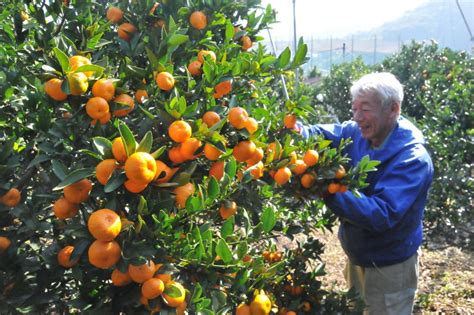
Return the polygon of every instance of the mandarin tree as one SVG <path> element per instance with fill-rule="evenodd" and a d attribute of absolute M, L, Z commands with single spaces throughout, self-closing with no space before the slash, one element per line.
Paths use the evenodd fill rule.
<path fill-rule="evenodd" d="M 9 1 L 8 10 L 14 14 L 1 23 L 14 23 L 16 32 L 7 32 L 9 48 L 25 52 L 9 60 L 25 66 L 12 92 L 7 93 L 0 109 L 5 115 L 5 150 L 1 150 L 1 196 L 18 187 L 16 199 L 2 204 L 2 237 L 8 237 L 1 261 L 2 285 L 9 289 L 1 303 L 7 311 L 68 313 L 85 309 L 97 312 L 136 312 L 160 309 L 162 313 L 187 312 L 219 313 L 232 312 L 242 303 L 266 313 L 289 305 L 279 290 L 289 276 L 304 287 L 323 294 L 312 277 L 321 275 L 304 273 L 301 266 L 320 255 L 320 247 L 304 241 L 305 255 L 297 255 L 295 250 L 276 249 L 278 237 L 290 237 L 298 233 L 309 233 L 314 225 L 330 226 L 335 218 L 323 210 L 321 198 L 331 185 L 346 185 L 354 191 L 363 186 L 365 174 L 375 166 L 367 160 L 356 166 L 343 155 L 347 142 L 332 144 L 321 138 L 305 141 L 283 121 L 288 112 L 305 120 L 312 107 L 308 103 L 283 98 L 278 79 L 281 74 L 287 76 L 305 61 L 307 46 L 301 40 L 293 57 L 287 48 L 278 56 L 271 55 L 261 43 L 259 33 L 275 19 L 271 7 L 259 8 L 259 1 L 121 1 L 110 3 L 87 1 L 30 1 L 28 5 Z M 15 16 L 25 10 L 32 19 L 19 22 Z M 335 175 L 342 164 L 348 172 L 342 178 Z M 300 178 L 311 175 L 315 179 L 302 185 Z M 308 164 L 296 173 L 298 159 Z"/>

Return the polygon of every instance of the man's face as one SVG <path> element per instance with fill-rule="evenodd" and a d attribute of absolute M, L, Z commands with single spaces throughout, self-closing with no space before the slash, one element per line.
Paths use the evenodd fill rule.
<path fill-rule="evenodd" d="M 363 137 L 369 141 L 371 145 L 376 147 L 380 146 L 391 131 L 395 125 L 398 115 L 399 107 L 396 103 L 386 108 L 382 108 L 382 105 L 379 99 L 372 92 L 359 96 L 353 101 L 352 108 L 353 119 L 358 125 L 361 131 Z"/>

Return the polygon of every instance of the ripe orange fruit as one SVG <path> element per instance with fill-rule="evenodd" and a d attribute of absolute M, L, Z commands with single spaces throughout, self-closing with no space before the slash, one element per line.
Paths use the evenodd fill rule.
<path fill-rule="evenodd" d="M 315 179 L 314 175 L 310 174 L 304 174 L 301 178 L 301 185 L 305 188 L 311 188 L 313 186 L 316 179 Z"/>
<path fill-rule="evenodd" d="M 111 267 L 117 263 L 120 259 L 121 255 L 121 249 L 119 244 L 115 240 L 106 242 L 98 240 L 95 240 L 90 246 L 88 250 L 88 258 L 90 263 L 94 266 L 101 269 L 107 269 Z"/>
<path fill-rule="evenodd" d="M 247 35 L 243 36 L 242 37 L 240 40 L 242 44 L 242 50 L 246 51 L 252 47 L 253 45 L 253 43 L 249 36 L 245 36 Z"/>
<path fill-rule="evenodd" d="M 76 73 L 71 73 L 67 75 L 70 91 L 72 95 L 81 95 L 87 92 L 88 86 L 89 85 L 87 76 L 82 72 L 78 72 Z"/>
<path fill-rule="evenodd" d="M 155 76 L 155 80 L 158 86 L 161 90 L 167 91 L 171 90 L 174 86 L 175 84 L 175 80 L 172 74 L 168 72 L 160 72 Z"/>
<path fill-rule="evenodd" d="M 0 202 L 4 204 L 5 206 L 10 207 L 15 207 L 21 200 L 21 195 L 20 191 L 16 188 L 11 188 L 9 191 L 0 197 Z"/>
<path fill-rule="evenodd" d="M 125 163 L 125 173 L 127 178 L 137 183 L 144 184 L 148 184 L 154 179 L 156 171 L 156 163 L 153 157 L 149 153 L 143 152 L 137 152 L 128 157 Z"/>
<path fill-rule="evenodd" d="M 281 167 L 283 168 L 278 169 L 275 174 L 274 177 L 275 182 L 279 185 L 282 185 L 286 183 L 290 180 L 291 176 L 291 172 L 289 168 L 287 167 Z"/>
<path fill-rule="evenodd" d="M 190 182 L 186 184 L 178 187 L 176 187 L 173 191 L 173 192 L 176 196 L 175 205 L 180 209 L 185 208 L 187 199 L 195 192 L 195 187 L 193 183 Z"/>
<path fill-rule="evenodd" d="M 262 161 L 259 162 L 254 165 L 249 167 L 252 167 L 251 171 L 250 169 L 250 174 L 252 175 L 254 179 L 258 179 L 262 177 L 264 174 L 264 165 Z"/>
<path fill-rule="evenodd" d="M 120 217 L 115 211 L 108 209 L 101 209 L 92 213 L 87 222 L 88 229 L 92 236 L 98 240 L 105 241 L 111 241 L 116 238 L 119 234 L 122 226 Z"/>
<path fill-rule="evenodd" d="M 292 114 L 286 114 L 284 118 L 284 125 L 285 127 L 290 129 L 294 129 L 296 125 L 297 119 L 296 115 Z"/>
<path fill-rule="evenodd" d="M 237 306 L 235 315 L 251 315 L 251 310 L 249 305 L 243 303 Z"/>
<path fill-rule="evenodd" d="M 344 167 L 345 166 L 339 165 L 339 167 L 337 171 L 335 173 L 335 178 L 340 179 L 341 179 L 346 176 L 346 171 Z"/>
<path fill-rule="evenodd" d="M 253 142 L 249 140 L 245 140 L 238 143 L 233 149 L 233 155 L 236 160 L 240 162 L 244 162 L 252 157 L 256 150 L 256 146 L 255 146 L 254 142 Z"/>
<path fill-rule="evenodd" d="M 292 170 L 294 174 L 300 175 L 304 173 L 307 169 L 308 167 L 304 161 L 303 160 L 297 159 L 294 164 L 294 166 Z"/>
<path fill-rule="evenodd" d="M 149 98 L 147 91 L 143 89 L 138 89 L 135 94 L 135 99 L 138 103 L 142 104 L 145 100 Z"/>
<path fill-rule="evenodd" d="M 311 311 L 311 303 L 307 301 L 303 301 L 301 309 L 305 312 L 307 312 Z"/>
<path fill-rule="evenodd" d="M 54 78 L 47 81 L 44 86 L 45 92 L 47 95 L 57 101 L 62 101 L 66 100 L 67 96 L 67 94 L 62 91 L 61 86 L 63 82 L 64 81 L 56 78 Z"/>
<path fill-rule="evenodd" d="M 179 164 L 185 162 L 186 160 L 182 155 L 181 151 L 180 149 L 181 145 L 179 145 L 171 148 L 168 152 L 168 157 L 173 164 Z"/>
<path fill-rule="evenodd" d="M 74 250 L 74 246 L 68 245 L 63 248 L 58 252 L 57 256 L 57 260 L 59 265 L 65 268 L 70 268 L 77 264 L 79 260 L 78 259 L 72 260 L 71 261 L 71 256 Z"/>
<path fill-rule="evenodd" d="M 208 160 L 214 161 L 218 159 L 223 153 L 223 152 L 218 149 L 213 145 L 210 143 L 206 143 L 204 147 L 204 154 Z"/>
<path fill-rule="evenodd" d="M 170 137 L 173 141 L 181 143 L 185 141 L 191 137 L 192 133 L 192 129 L 190 125 L 186 122 L 182 120 L 178 120 L 176 121 L 175 121 L 170 125 L 168 129 L 168 133 Z"/>
<path fill-rule="evenodd" d="M 219 210 L 220 215 L 223 220 L 226 220 L 237 212 L 237 204 L 233 201 L 229 202 L 223 202 Z"/>
<path fill-rule="evenodd" d="M 306 164 L 309 167 L 313 166 L 318 163 L 319 157 L 319 153 L 315 150 L 309 149 L 311 150 L 306 151 L 305 156 L 304 154 L 303 160 Z"/>
<path fill-rule="evenodd" d="M 92 87 L 92 94 L 97 97 L 101 97 L 107 101 L 111 101 L 113 98 L 115 94 L 115 87 L 112 80 L 111 80 L 103 78 L 94 83 Z"/>
<path fill-rule="evenodd" d="M 234 107 L 229 110 L 228 118 L 229 122 L 233 127 L 237 129 L 241 129 L 245 127 L 245 123 L 249 118 L 249 116 L 247 112 L 244 108 L 238 107 Z"/>
<path fill-rule="evenodd" d="M 250 303 L 251 314 L 254 315 L 267 315 L 270 313 L 272 304 L 270 300 L 266 294 L 257 294 L 251 304 Z"/>
<path fill-rule="evenodd" d="M 187 160 L 193 160 L 197 158 L 197 156 L 193 154 L 201 147 L 202 143 L 201 141 L 195 138 L 191 137 L 192 138 L 189 138 L 181 144 L 180 149 L 181 155 Z"/>
<path fill-rule="evenodd" d="M 258 129 L 258 123 L 254 118 L 250 117 L 249 117 L 245 124 L 245 127 L 249 133 L 250 134 L 251 134 L 255 133 Z"/>
<path fill-rule="evenodd" d="M 83 179 L 70 185 L 64 188 L 64 197 L 70 202 L 78 204 L 87 200 L 89 196 L 89 194 L 92 188 L 92 183 L 87 179 Z"/>
<path fill-rule="evenodd" d="M 202 63 L 196 60 L 197 61 L 193 61 L 188 64 L 187 68 L 190 74 L 194 77 L 198 76 L 202 74 L 202 68 L 201 70 L 202 64 Z"/>
<path fill-rule="evenodd" d="M 97 120 L 98 119 L 94 119 L 91 121 L 91 125 L 94 126 L 95 126 L 98 121 L 101 125 L 103 125 L 110 121 L 112 116 L 110 112 L 107 112 L 103 117 Z"/>
<path fill-rule="evenodd" d="M 115 103 L 122 107 L 122 106 L 126 106 L 127 108 L 122 109 L 114 110 L 113 114 L 117 117 L 121 117 L 125 116 L 133 110 L 135 105 L 134 101 L 132 97 L 126 94 L 119 94 L 114 100 Z"/>
<path fill-rule="evenodd" d="M 155 272 L 155 267 L 156 269 L 155 263 L 151 260 L 147 261 L 149 262 L 137 266 L 132 264 L 128 265 L 128 273 L 132 280 L 137 283 L 143 283 L 148 280 L 152 278 Z"/>
<path fill-rule="evenodd" d="M 112 143 L 112 153 L 115 159 L 118 161 L 123 163 L 124 162 L 127 160 L 127 154 L 121 137 L 118 137 L 114 139 Z"/>
<path fill-rule="evenodd" d="M 132 280 L 129 275 L 127 270 L 126 274 L 122 272 L 118 269 L 114 269 L 111 275 L 111 279 L 113 284 L 116 286 L 123 286 L 127 285 L 132 282 Z"/>
<path fill-rule="evenodd" d="M 150 278 L 144 282 L 141 288 L 141 295 L 148 299 L 153 299 L 159 296 L 163 293 L 165 286 L 164 282 L 162 280 L 155 278 Z"/>
<path fill-rule="evenodd" d="M 129 179 L 124 182 L 125 189 L 126 188 L 129 192 L 134 193 L 139 193 L 146 189 L 148 185 L 148 183 L 139 183 Z"/>
<path fill-rule="evenodd" d="M 117 161 L 114 159 L 106 159 L 97 164 L 96 169 L 96 177 L 99 182 L 103 185 L 106 185 L 108 181 L 117 167 Z"/>
<path fill-rule="evenodd" d="M 288 164 L 291 165 L 291 164 L 295 164 L 298 158 L 298 156 L 296 152 L 295 151 L 291 151 L 293 152 L 290 152 L 287 158 L 290 158 L 290 160 Z"/>
<path fill-rule="evenodd" d="M 120 25 L 118 29 L 118 37 L 126 41 L 130 41 L 131 39 L 134 35 L 137 30 L 137 29 L 133 24 L 129 23 L 124 23 Z"/>
<path fill-rule="evenodd" d="M 207 111 L 202 117 L 203 123 L 205 123 L 206 124 L 208 128 L 210 128 L 219 122 L 220 122 L 221 118 L 220 117 L 216 112 L 212 111 Z"/>
<path fill-rule="evenodd" d="M 184 301 L 183 302 L 179 304 L 176 308 L 176 314 L 179 315 L 183 315 L 185 314 L 186 306 L 187 308 L 187 303 L 188 302 Z"/>
<path fill-rule="evenodd" d="M 204 64 L 205 58 L 205 56 L 209 56 L 208 60 L 209 59 L 214 62 L 216 61 L 216 56 L 214 52 L 213 51 L 205 50 L 200 50 L 197 57 L 199 62 L 202 64 Z"/>
<path fill-rule="evenodd" d="M 189 20 L 190 25 L 194 28 L 200 30 L 204 29 L 207 25 L 207 16 L 201 11 L 195 11 L 190 15 Z"/>
<path fill-rule="evenodd" d="M 4 252 L 5 251 L 10 247 L 11 243 L 10 239 L 9 238 L 4 236 L 0 236 L 0 252 Z"/>
<path fill-rule="evenodd" d="M 108 20 L 113 23 L 118 23 L 122 20 L 124 12 L 119 8 L 117 7 L 112 6 L 108 8 L 106 15 Z"/>
<path fill-rule="evenodd" d="M 224 175 L 224 161 L 217 161 L 212 164 L 209 171 L 209 176 L 213 176 L 217 180 L 219 181 Z"/>
<path fill-rule="evenodd" d="M 348 186 L 346 185 L 341 184 L 339 190 L 339 192 L 344 193 L 348 191 Z"/>
<path fill-rule="evenodd" d="M 186 293 L 184 287 L 179 283 L 175 281 L 171 281 L 167 283 L 165 287 L 165 291 L 163 292 L 162 296 L 166 304 L 170 307 L 177 307 L 184 302 Z M 175 290 L 176 288 L 180 293 L 179 297 L 178 295 L 173 297 L 167 294 L 166 292 L 170 291 L 174 292 Z M 173 286 L 175 289 L 172 289 Z"/>
<path fill-rule="evenodd" d="M 334 194 L 338 192 L 339 192 L 340 188 L 340 184 L 338 183 L 332 182 L 328 185 L 328 188 L 327 189 L 329 193 Z"/>
<path fill-rule="evenodd" d="M 101 97 L 92 97 L 87 101 L 86 106 L 86 111 L 89 117 L 93 119 L 100 119 L 106 116 L 109 111 L 109 105 L 107 101 L 103 98 Z"/>
<path fill-rule="evenodd" d="M 77 204 L 71 202 L 64 198 L 59 198 L 61 199 L 56 200 L 53 206 L 53 210 L 55 215 L 58 219 L 63 219 L 70 218 L 74 217 L 77 213 L 79 208 Z"/>
<path fill-rule="evenodd" d="M 159 273 L 154 276 L 154 278 L 156 278 L 162 280 L 165 284 L 171 281 L 172 279 L 170 274 L 161 274 Z"/>
<path fill-rule="evenodd" d="M 86 65 L 91 65 L 91 60 L 86 57 L 78 55 L 74 55 L 76 56 L 71 56 L 69 59 L 69 64 L 71 67 L 71 71 L 74 71 L 80 67 Z M 83 72 L 86 76 L 87 78 L 91 77 L 94 73 L 93 71 L 85 71 L 87 72 Z"/>
<path fill-rule="evenodd" d="M 286 312 L 286 315 L 296 315 L 298 314 L 294 311 L 290 311 Z"/>
<path fill-rule="evenodd" d="M 168 182 L 175 173 L 178 170 L 176 169 L 173 170 L 169 167 L 163 162 L 159 160 L 155 160 L 156 166 L 156 171 L 155 176 L 153 181 L 157 183 L 164 183 Z"/>
<path fill-rule="evenodd" d="M 262 160 L 264 156 L 263 148 L 257 147 L 252 157 L 245 161 L 249 166 L 256 164 Z"/>
<path fill-rule="evenodd" d="M 228 94 L 232 91 L 232 82 L 229 80 L 225 80 L 227 81 L 223 81 L 217 84 L 214 89 L 215 91 L 214 97 L 217 98 L 219 98 Z"/>

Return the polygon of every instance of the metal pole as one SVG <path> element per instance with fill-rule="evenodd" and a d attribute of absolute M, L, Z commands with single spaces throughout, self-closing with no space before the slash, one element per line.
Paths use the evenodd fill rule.
<path fill-rule="evenodd" d="M 293 40 L 294 44 L 294 55 L 295 55 L 297 50 L 296 29 L 296 6 L 295 4 L 296 0 L 293 0 L 293 16 L 294 36 Z M 299 70 L 297 67 L 295 70 L 295 91 L 296 99 L 298 96 L 299 76 Z"/>
<path fill-rule="evenodd" d="M 354 35 L 352 35 L 351 38 L 351 62 L 353 61 L 354 57 Z"/>
<path fill-rule="evenodd" d="M 286 100 L 289 100 L 289 97 L 287 88 L 285 79 L 282 73 L 280 76 L 280 79 L 282 83 L 283 90 L 284 96 Z M 276 57 L 276 50 L 274 42 L 273 42 L 271 34 L 269 29 L 267 26 L 267 29 L 269 37 L 273 52 L 273 53 Z"/>
<path fill-rule="evenodd" d="M 329 73 L 330 75 L 332 72 L 332 60 L 333 46 L 332 35 L 330 38 L 330 58 Z"/>
<path fill-rule="evenodd" d="M 471 50 L 474 54 L 474 37 L 472 33 L 468 23 L 466 19 L 462 9 L 460 5 L 459 0 L 456 0 L 456 3 L 460 12 L 466 27 L 470 36 L 471 46 Z"/>
<path fill-rule="evenodd" d="M 376 64 L 376 60 L 377 44 L 377 38 L 375 34 L 374 37 L 374 49 L 373 62 L 374 66 Z"/>

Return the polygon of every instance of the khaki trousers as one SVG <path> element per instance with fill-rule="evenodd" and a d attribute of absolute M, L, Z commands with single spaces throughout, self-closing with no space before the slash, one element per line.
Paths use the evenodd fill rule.
<path fill-rule="evenodd" d="M 393 265 L 381 267 L 362 267 L 354 265 L 347 261 L 344 274 L 348 287 L 350 288 L 354 287 L 366 304 L 364 311 L 364 315 L 407 315 L 412 314 L 419 272 L 419 257 L 420 249 L 419 251 L 407 260 L 401 263 Z"/>

